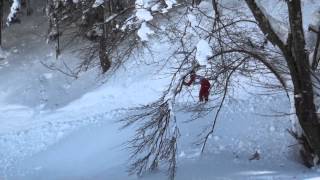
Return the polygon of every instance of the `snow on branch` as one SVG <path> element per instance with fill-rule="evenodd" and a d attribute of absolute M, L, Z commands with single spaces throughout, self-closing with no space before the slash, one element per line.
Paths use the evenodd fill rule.
<path fill-rule="evenodd" d="M 5 23 L 9 26 L 16 18 L 16 16 L 20 9 L 21 5 L 21 0 L 13 0 L 13 2 L 10 9 L 10 12 L 7 18 L 7 23 Z"/>
<path fill-rule="evenodd" d="M 174 75 L 169 87 L 162 97 L 155 102 L 145 106 L 132 109 L 137 113 L 120 121 L 124 123 L 124 128 L 137 123 L 139 126 L 136 130 L 133 139 L 129 141 L 129 148 L 131 151 L 131 159 L 133 162 L 129 169 L 129 173 L 136 173 L 140 176 L 147 172 L 156 170 L 160 164 L 166 164 L 170 179 L 174 179 L 176 172 L 176 167 L 177 141 L 180 135 L 174 111 L 176 96 L 182 91 L 183 81 L 189 72 L 188 72 L 176 78 L 177 74 Z"/>
<path fill-rule="evenodd" d="M 135 7 L 136 11 L 135 16 L 139 22 L 135 22 L 135 23 L 140 25 L 140 27 L 137 34 L 141 41 L 145 42 L 149 40 L 148 36 L 154 34 L 154 31 L 150 28 L 148 27 L 147 22 L 151 21 L 154 19 L 154 15 L 157 13 L 166 13 L 171 9 L 173 8 L 173 5 L 177 3 L 176 0 L 159 0 L 155 1 L 151 0 L 136 0 L 135 3 Z M 161 4 L 165 4 L 166 7 L 161 9 L 162 10 L 159 9 L 161 5 Z"/>
<path fill-rule="evenodd" d="M 167 7 L 161 11 L 164 13 L 168 12 L 168 10 L 172 9 L 174 4 L 176 4 L 176 0 L 164 0 L 165 3 Z"/>
<path fill-rule="evenodd" d="M 95 8 L 102 5 L 104 2 L 104 0 L 95 0 L 94 5 L 93 3 L 92 7 Z"/>

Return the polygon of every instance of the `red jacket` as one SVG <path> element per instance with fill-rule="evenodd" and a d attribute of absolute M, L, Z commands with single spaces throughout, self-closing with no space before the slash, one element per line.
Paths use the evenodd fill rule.
<path fill-rule="evenodd" d="M 190 81 L 184 84 L 188 86 L 189 86 L 193 83 L 195 84 L 199 84 L 201 85 L 199 93 L 199 100 L 201 101 L 206 100 L 204 101 L 208 101 L 209 93 L 209 92 L 211 85 L 210 83 L 205 77 L 197 75 L 194 72 L 190 77 Z M 197 79 L 199 79 L 199 82 L 196 82 Z"/>

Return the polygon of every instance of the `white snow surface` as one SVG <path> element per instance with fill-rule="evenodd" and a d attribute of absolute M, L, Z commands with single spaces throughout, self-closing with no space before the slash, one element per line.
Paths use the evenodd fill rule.
<path fill-rule="evenodd" d="M 7 57 L 8 57 L 10 53 L 4 50 L 0 47 L 0 69 L 5 66 L 8 65 Z"/>
<path fill-rule="evenodd" d="M 160 7 L 161 3 L 157 3 L 151 7 L 151 11 L 154 12 L 155 11 L 159 11 L 160 9 Z"/>
<path fill-rule="evenodd" d="M 201 66 L 205 66 L 208 65 L 208 58 L 213 55 L 212 50 L 212 49 L 209 44 L 207 40 L 201 39 L 198 43 L 196 47 L 197 47 L 196 58 Z"/>
<path fill-rule="evenodd" d="M 133 58 L 111 76 L 101 77 L 98 69 L 94 69 L 81 75 L 78 79 L 67 77 L 59 72 L 48 69 L 41 65 L 40 61 L 48 63 L 57 63 L 53 53 L 53 48 L 45 43 L 46 26 L 43 17 L 37 16 L 39 24 L 35 24 L 27 17 L 21 20 L 25 23 L 24 28 L 12 28 L 5 29 L 4 36 L 7 66 L 0 65 L 0 141 L 0 180 L 76 180 L 80 179 L 111 180 L 161 180 L 166 179 L 166 174 L 161 170 L 156 173 L 147 174 L 143 177 L 129 176 L 126 171 L 129 153 L 123 144 L 134 134 L 134 129 L 119 130 L 120 126 L 116 121 L 126 116 L 129 108 L 152 102 L 161 96 L 169 81 L 166 75 L 170 69 L 166 69 L 160 72 L 156 71 L 173 50 L 172 45 L 164 42 L 159 39 L 147 39 L 153 54 L 146 53 L 140 58 L 147 62 L 143 63 L 137 59 Z M 235 97 L 227 100 L 219 118 L 215 132 L 209 140 L 205 153 L 201 156 L 199 147 L 194 142 L 198 140 L 198 134 L 203 132 L 203 128 L 212 123 L 213 112 L 199 119 L 186 123 L 191 118 L 192 113 L 180 111 L 179 104 L 197 105 L 198 87 L 190 87 L 181 94 L 175 104 L 177 125 L 180 129 L 181 136 L 179 140 L 177 180 L 232 180 L 236 179 L 283 180 L 292 179 L 311 180 L 320 179 L 319 171 L 315 169 L 307 169 L 299 162 L 295 142 L 286 131 L 291 125 L 289 116 L 263 116 L 267 114 L 292 112 L 290 103 L 284 94 L 265 96 L 257 96 L 245 91 L 246 87 L 239 87 Z M 208 43 L 204 40 L 198 40 L 199 59 L 209 56 Z M 78 58 L 67 50 L 58 61 L 77 62 Z M 248 160 L 256 151 L 260 153 L 261 159 L 252 161 Z M 245 86 L 249 80 L 240 79 Z M 199 104 L 201 108 L 210 104 Z M 41 13 L 40 7 L 37 12 Z"/>
<path fill-rule="evenodd" d="M 153 18 L 153 16 L 152 16 L 150 11 L 146 9 L 137 9 L 136 15 L 139 20 L 144 21 L 151 21 Z"/>
<path fill-rule="evenodd" d="M 104 0 L 95 0 L 94 4 L 93 5 L 94 8 L 99 6 L 103 4 L 104 2 Z M 77 0 L 76 4 L 78 2 Z"/>
<path fill-rule="evenodd" d="M 198 24 L 197 20 L 195 15 L 192 14 L 188 14 L 187 16 L 190 23 L 192 27 L 196 27 Z"/>
<path fill-rule="evenodd" d="M 149 37 L 147 36 L 154 34 L 154 31 L 149 28 L 146 23 L 147 22 L 143 22 L 137 33 L 141 40 L 142 41 L 144 42 L 149 40 Z"/>
<path fill-rule="evenodd" d="M 176 0 L 164 0 L 167 6 L 166 10 L 168 10 L 174 7 L 172 6 L 177 3 Z"/>
<path fill-rule="evenodd" d="M 148 9 L 149 8 L 152 6 L 153 3 L 154 5 L 153 0 L 136 0 L 135 3 L 137 9 L 142 8 Z"/>

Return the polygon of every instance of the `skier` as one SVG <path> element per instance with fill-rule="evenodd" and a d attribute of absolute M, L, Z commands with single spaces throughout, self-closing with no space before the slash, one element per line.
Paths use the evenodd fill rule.
<path fill-rule="evenodd" d="M 199 84 L 201 85 L 199 93 L 199 100 L 201 103 L 204 99 L 206 103 L 208 100 L 209 94 L 209 90 L 211 86 L 210 82 L 204 77 L 196 74 L 195 71 L 192 71 L 190 74 L 190 81 L 188 82 L 183 82 L 183 84 L 189 86 L 193 83 L 195 84 Z"/>

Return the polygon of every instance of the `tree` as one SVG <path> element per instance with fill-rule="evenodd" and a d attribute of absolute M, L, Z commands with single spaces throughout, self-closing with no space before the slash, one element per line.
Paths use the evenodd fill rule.
<path fill-rule="evenodd" d="M 3 0 L 0 0 L 0 48 L 2 45 L 2 35 L 3 21 L 3 14 L 4 6 L 3 8 L 4 4 Z"/>
<path fill-rule="evenodd" d="M 304 145 L 304 150 L 301 152 L 306 164 L 310 166 L 316 165 L 312 163 L 319 163 L 317 159 L 320 157 L 320 123 L 316 113 L 314 94 L 315 96 L 314 89 L 315 89 L 313 79 L 315 72 L 310 65 L 316 62 L 309 61 L 309 54 L 312 53 L 307 51 L 302 18 L 303 18 L 300 0 L 287 1 L 289 24 L 290 27 L 288 37 L 286 42 L 283 42 L 273 28 L 269 19 L 254 0 L 246 0 L 247 3 L 257 22 L 262 32 L 266 35 L 267 39 L 280 49 L 287 64 L 293 86 L 296 114 L 303 132 L 301 139 Z M 318 50 L 316 46 L 313 53 L 315 55 Z M 312 58 L 313 61 L 318 61 L 318 58 Z"/>
<path fill-rule="evenodd" d="M 49 0 L 48 2 L 47 0 L 47 14 L 49 21 L 49 26 L 48 39 L 51 41 L 55 41 L 56 58 L 58 59 L 58 57 L 60 54 L 60 32 L 59 23 L 61 17 L 59 17 L 59 15 L 61 16 L 61 12 L 58 12 L 62 10 L 61 5 L 62 7 L 62 5 L 60 1 Z"/>
<path fill-rule="evenodd" d="M 30 1 L 31 0 L 25 0 L 25 4 L 28 17 L 29 16 L 30 16 L 32 12 Z"/>
<path fill-rule="evenodd" d="M 259 1 L 253 0 L 247 0 L 245 1 L 254 17 L 256 26 L 260 29 L 263 34 L 259 36 L 261 40 L 265 37 L 273 46 L 278 51 L 282 57 L 278 62 L 274 60 L 274 54 L 261 47 L 262 42 L 257 44 L 252 42 L 248 36 L 242 39 L 248 39 L 248 43 L 243 42 L 243 40 L 236 40 L 236 38 L 229 38 L 234 46 L 238 46 L 234 43 L 247 44 L 242 47 L 227 47 L 223 45 L 220 52 L 216 55 L 225 56 L 231 53 L 237 53 L 239 57 L 244 56 L 258 60 L 277 78 L 285 91 L 289 91 L 290 88 L 287 86 L 287 82 L 291 82 L 294 96 L 295 108 L 297 117 L 303 133 L 300 135 L 293 133 L 302 145 L 301 155 L 305 164 L 309 167 L 313 166 L 319 163 L 320 151 L 320 124 L 317 116 L 315 102 L 315 91 L 319 82 L 315 72 L 317 68 L 314 64 L 318 61 L 317 52 L 320 45 L 316 45 L 314 49 L 308 53 L 305 38 L 305 33 L 302 20 L 303 18 L 300 0 L 296 0 L 286 1 L 288 12 L 288 17 L 289 27 L 280 24 L 273 17 L 268 14 Z M 232 30 L 225 28 L 226 21 L 220 18 L 221 14 L 214 20 L 222 26 L 222 31 L 218 30 L 218 33 L 224 33 L 221 31 L 232 33 Z M 221 7 L 218 1 L 213 1 L 214 7 Z M 309 60 L 309 54 L 314 55 Z M 209 133 L 213 132 L 214 126 Z M 234 68 L 235 72 L 239 67 Z M 233 19 L 233 23 L 237 23 Z M 282 25 L 284 29 L 280 29 Z M 218 41 L 221 41 L 221 36 Z M 204 139 L 206 143 L 207 138 Z M 283 37 L 287 37 L 285 40 Z"/>
<path fill-rule="evenodd" d="M 128 28 L 126 24 L 127 18 L 131 15 L 134 8 L 133 4 L 134 0 L 116 1 L 109 0 L 101 1 L 95 0 L 66 1 L 59 1 L 49 0 L 47 4 L 47 14 L 49 21 L 49 31 L 48 36 L 49 41 L 55 42 L 57 55 L 64 49 L 65 44 L 69 44 L 77 38 L 84 38 L 90 41 L 87 46 L 80 48 L 78 52 L 83 60 L 76 69 L 74 74 L 77 74 L 90 68 L 99 65 L 101 68 L 103 73 L 107 72 L 111 67 L 116 68 L 129 56 L 138 44 L 133 35 L 136 31 L 138 27 Z M 125 42 L 133 45 L 126 47 L 122 46 L 121 52 L 119 47 Z M 100 62 L 96 63 L 97 56 Z"/>
<path fill-rule="evenodd" d="M 144 107 L 143 113 L 138 113 L 126 120 L 126 126 L 135 123 L 142 123 L 132 141 L 133 155 L 136 159 L 132 165 L 134 171 L 140 174 L 146 171 L 154 169 L 153 165 L 162 162 L 169 162 L 168 169 L 171 175 L 175 175 L 175 170 L 170 163 L 175 162 L 175 156 L 157 156 L 161 154 L 172 154 L 176 150 L 158 143 L 163 139 L 168 141 L 172 138 L 178 141 L 178 136 L 168 129 L 177 128 L 177 123 L 169 124 L 175 121 L 174 110 L 176 95 L 183 91 L 182 84 L 190 71 L 203 69 L 213 85 L 211 94 L 214 98 L 212 102 L 212 108 L 203 109 L 203 111 L 214 111 L 215 115 L 211 124 L 203 132 L 198 144 L 202 146 L 202 153 L 205 149 L 208 139 L 213 134 L 219 114 L 230 91 L 236 82 L 232 80 L 237 76 L 243 76 L 254 80 L 257 77 L 264 77 L 272 75 L 279 83 L 259 82 L 266 88 L 276 91 L 285 91 L 288 97 L 293 99 L 295 106 L 295 111 L 299 124 L 302 129 L 301 133 L 290 131 L 301 145 L 301 156 L 306 166 L 310 167 L 319 163 L 320 151 L 320 124 L 317 114 L 315 102 L 315 92 L 318 88 L 319 79 L 316 75 L 319 55 L 320 34 L 318 28 L 309 28 L 316 33 L 316 42 L 309 51 L 305 39 L 305 32 L 302 20 L 303 16 L 300 0 L 278 1 L 278 3 L 285 3 L 288 11 L 288 16 L 285 23 L 271 16 L 263 7 L 259 0 L 245 0 L 244 4 L 238 1 L 228 7 L 227 2 L 220 0 L 212 0 L 212 8 L 214 12 L 214 16 L 206 14 L 201 8 L 193 7 L 187 3 L 179 7 L 180 13 L 171 15 L 178 16 L 179 22 L 167 33 L 173 41 L 178 42 L 179 46 L 172 55 L 178 63 L 176 71 L 172 76 L 172 81 L 162 97 L 157 101 Z M 198 47 L 194 45 L 201 41 L 209 43 L 213 54 L 208 58 L 205 66 L 197 56 Z M 161 136 L 161 132 L 166 132 L 166 137 Z M 199 16 L 198 20 L 192 16 Z"/>
<path fill-rule="evenodd" d="M 11 0 L 10 10 L 8 16 L 7 15 L 6 25 L 9 26 L 14 23 L 20 23 L 20 21 L 17 17 L 18 12 L 20 11 L 21 5 L 21 0 L 13 0 L 12 2 Z M 3 24 L 3 19 L 5 6 L 5 2 L 4 0 L 0 0 L 0 36 L 0 47 L 2 44 L 2 31 L 4 23 Z M 22 2 L 25 3 L 25 4 L 27 8 L 27 15 L 29 15 L 31 14 L 30 5 L 30 0 L 26 0 Z"/>

